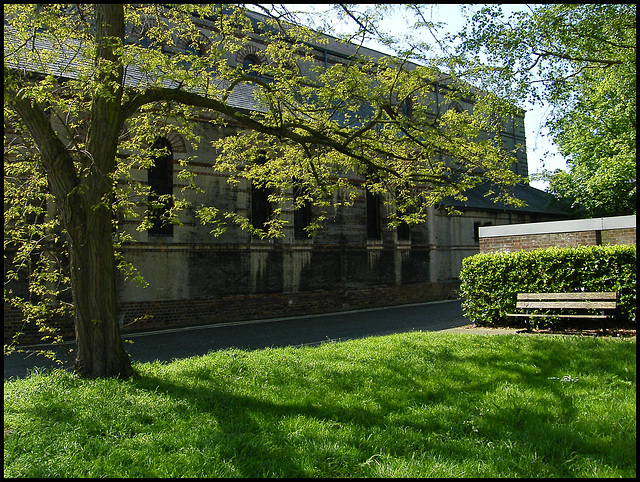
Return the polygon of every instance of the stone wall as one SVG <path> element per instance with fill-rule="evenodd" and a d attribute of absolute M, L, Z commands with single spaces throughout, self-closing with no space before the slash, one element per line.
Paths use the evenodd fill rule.
<path fill-rule="evenodd" d="M 481 227 L 479 231 L 481 253 L 502 252 L 524 251 L 555 246 L 562 247 L 626 244 L 636 244 L 636 220 L 635 215 L 615 217 L 523 224 L 517 224 L 501 226 Z"/>

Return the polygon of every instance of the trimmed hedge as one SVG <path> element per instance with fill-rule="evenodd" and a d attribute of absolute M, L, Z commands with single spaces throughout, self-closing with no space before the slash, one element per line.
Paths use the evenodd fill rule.
<path fill-rule="evenodd" d="M 591 291 L 615 291 L 618 295 L 618 308 L 617 319 L 620 324 L 636 326 L 636 245 L 615 245 L 611 246 L 583 246 L 575 248 L 549 248 L 509 253 L 478 254 L 464 259 L 460 273 L 462 305 L 466 317 L 478 326 L 498 326 L 524 324 L 522 319 L 506 318 L 506 314 L 515 312 L 516 298 L 518 292 L 568 292 Z"/>

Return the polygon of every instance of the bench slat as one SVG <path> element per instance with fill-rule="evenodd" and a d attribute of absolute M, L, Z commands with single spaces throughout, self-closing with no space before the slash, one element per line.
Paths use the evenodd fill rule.
<path fill-rule="evenodd" d="M 507 317 L 520 317 L 527 318 L 531 317 L 538 318 L 550 318 L 555 317 L 562 318 L 585 319 L 606 319 L 610 317 L 607 315 L 577 314 L 530 314 L 517 313 L 513 314 L 506 314 Z"/>
<path fill-rule="evenodd" d="M 616 309 L 616 303 L 606 301 L 602 302 L 592 301 L 569 301 L 565 302 L 559 301 L 519 301 L 516 305 L 517 308 L 526 309 L 546 309 L 544 308 L 556 309 Z"/>
<path fill-rule="evenodd" d="M 588 299 L 597 300 L 595 299 L 604 300 L 616 300 L 617 296 L 616 292 L 577 292 L 573 293 L 518 293 L 517 298 L 519 300 L 584 300 Z"/>

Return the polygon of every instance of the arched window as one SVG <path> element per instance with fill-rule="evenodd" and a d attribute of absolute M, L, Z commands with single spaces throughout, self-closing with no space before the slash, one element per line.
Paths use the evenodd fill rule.
<path fill-rule="evenodd" d="M 151 193 L 149 197 L 149 219 L 153 225 L 149 228 L 148 234 L 152 236 L 173 236 L 173 225 L 167 220 L 167 214 L 173 205 L 172 199 L 160 199 L 160 196 L 173 194 L 173 155 L 171 143 L 165 138 L 158 138 L 151 148 L 157 150 L 164 149 L 164 153 L 161 153 L 154 157 L 154 164 L 148 171 L 148 183 L 151 189 Z"/>
<path fill-rule="evenodd" d="M 380 207 L 381 199 L 380 194 L 373 194 L 367 188 L 366 193 L 366 203 L 367 237 L 369 239 L 373 239 L 377 240 L 381 239 L 381 216 Z"/>
<path fill-rule="evenodd" d="M 265 229 L 265 225 L 272 213 L 271 206 L 268 199 L 270 192 L 266 186 L 260 186 L 253 184 L 251 186 L 251 223 L 256 228 Z M 266 161 L 265 153 L 261 152 L 256 162 L 263 165 Z"/>
<path fill-rule="evenodd" d="M 268 200 L 269 190 L 265 187 L 259 187 L 255 185 L 252 185 L 251 190 L 251 220 L 253 227 L 261 229 L 265 229 L 265 225 L 268 220 L 271 213 L 271 208 Z"/>
<path fill-rule="evenodd" d="M 311 204 L 309 200 L 305 200 L 302 205 L 294 210 L 294 239 L 306 239 L 310 237 L 309 232 L 304 229 L 311 224 L 312 218 Z M 294 188 L 294 202 L 299 198 L 305 196 L 307 193 L 307 189 L 303 186 L 299 185 Z"/>
<path fill-rule="evenodd" d="M 369 171 L 366 176 L 365 189 L 366 211 L 366 225 L 367 239 L 374 240 L 380 240 L 382 236 L 381 206 L 382 198 L 380 194 L 371 192 L 368 186 L 369 183 L 374 184 L 380 181 L 379 173 Z"/>
<path fill-rule="evenodd" d="M 254 77 L 258 77 L 258 73 L 255 68 L 255 67 L 260 65 L 262 63 L 255 56 L 251 55 L 247 55 L 244 59 L 242 65 L 243 69 L 247 75 Z"/>
<path fill-rule="evenodd" d="M 412 98 L 408 97 L 400 104 L 400 108 L 399 110 L 400 114 L 401 114 L 407 118 L 409 118 L 413 117 L 413 103 Z"/>
<path fill-rule="evenodd" d="M 403 188 L 396 188 L 395 197 L 399 205 L 396 205 L 396 215 L 406 215 L 415 212 L 413 207 L 409 206 L 402 206 L 402 205 L 407 197 L 413 197 L 409 190 L 409 186 L 407 185 Z M 401 221 L 396 228 L 397 240 L 402 241 L 411 241 L 411 231 L 410 226 L 406 221 Z"/>

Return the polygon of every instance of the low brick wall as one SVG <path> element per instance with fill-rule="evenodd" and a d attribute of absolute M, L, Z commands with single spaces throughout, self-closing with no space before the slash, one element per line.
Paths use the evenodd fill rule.
<path fill-rule="evenodd" d="M 636 221 L 634 215 L 617 217 L 524 224 L 484 227 L 479 228 L 479 235 L 480 253 L 504 252 L 524 251 L 555 246 L 560 247 L 570 247 L 600 245 L 631 244 L 636 244 Z"/>
<path fill-rule="evenodd" d="M 20 344 L 37 343 L 41 343 L 42 335 L 36 325 L 31 323 L 27 324 L 23 321 L 23 317 L 20 310 L 5 305 L 3 315 L 4 339 L 4 343 L 8 344 L 12 342 L 12 338 L 15 333 L 22 333 L 19 338 Z M 71 340 L 75 338 L 73 320 L 70 318 L 55 317 L 47 322 L 48 326 L 55 327 L 59 329 L 65 340 Z"/>
<path fill-rule="evenodd" d="M 627 245 L 636 244 L 636 227 L 630 228 L 625 228 L 606 230 L 601 231 L 601 244 L 605 245 L 608 244 L 614 245 L 615 244 L 623 244 Z"/>
<path fill-rule="evenodd" d="M 459 283 L 422 283 L 349 290 L 328 290 L 308 292 L 237 295 L 205 299 L 192 299 L 123 303 L 119 305 L 120 320 L 123 334 L 151 330 L 221 323 L 235 321 L 281 317 L 352 310 L 457 298 Z M 37 327 L 29 325 L 23 326 L 19 311 L 5 308 L 5 344 L 9 341 L 6 336 L 15 330 L 22 331 L 21 344 L 39 343 Z M 73 320 L 55 320 L 67 340 L 73 340 Z"/>
<path fill-rule="evenodd" d="M 252 319 L 273 318 L 350 310 L 456 298 L 459 283 L 449 284 L 421 284 L 363 289 L 289 293 L 239 295 L 208 299 L 169 300 L 165 301 L 123 304 L 120 308 L 125 333 L 150 329 L 191 326 Z"/>

